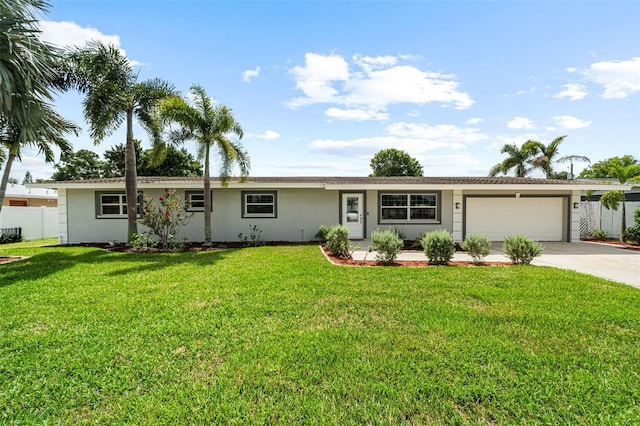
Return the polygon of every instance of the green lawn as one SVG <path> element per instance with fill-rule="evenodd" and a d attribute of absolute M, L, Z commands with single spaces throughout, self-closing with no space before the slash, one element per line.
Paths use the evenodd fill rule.
<path fill-rule="evenodd" d="M 0 255 L 30 255 L 29 259 L 0 266 L 0 424 L 213 424 L 363 424 L 630 424 L 640 420 L 640 290 L 568 271 L 529 266 L 507 267 L 354 268 L 329 265 L 316 246 L 263 247 L 213 252 L 166 254 L 110 253 L 94 248 L 0 248 Z"/>

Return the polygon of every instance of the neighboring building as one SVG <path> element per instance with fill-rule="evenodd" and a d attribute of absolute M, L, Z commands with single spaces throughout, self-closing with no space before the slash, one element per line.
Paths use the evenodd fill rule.
<path fill-rule="evenodd" d="M 3 206 L 18 207 L 56 207 L 58 202 L 58 195 L 57 190 L 48 188 L 27 187 L 23 185 L 9 183 L 7 186 Z"/>
<path fill-rule="evenodd" d="M 320 225 L 342 224 L 348 227 L 353 239 L 369 238 L 375 229 L 399 228 L 411 239 L 426 231 L 445 228 L 460 242 L 468 234 L 482 234 L 494 241 L 501 241 L 506 235 L 522 234 L 539 241 L 578 241 L 580 236 L 580 197 L 583 190 L 630 189 L 626 186 L 556 180 L 504 177 L 252 177 L 246 182 L 233 181 L 224 189 L 218 180 L 212 178 L 212 225 L 214 241 L 237 241 L 239 233 L 248 234 L 250 225 L 257 225 L 265 239 L 273 241 L 311 241 Z M 125 241 L 127 236 L 125 187 L 124 178 L 40 183 L 31 187 L 53 186 L 59 190 L 59 238 L 61 243 Z M 166 188 L 176 189 L 179 196 L 190 201 L 195 215 L 179 236 L 195 242 L 204 240 L 202 178 L 138 177 L 138 190 L 145 196 L 160 197 Z"/>

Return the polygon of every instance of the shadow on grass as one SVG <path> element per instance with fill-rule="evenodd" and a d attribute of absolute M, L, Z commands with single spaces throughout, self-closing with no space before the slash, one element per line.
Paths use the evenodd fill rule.
<path fill-rule="evenodd" d="M 115 276 L 123 276 L 129 274 L 162 269 L 178 264 L 187 262 L 199 266 L 206 266 L 224 259 L 229 250 L 189 253 L 113 253 L 99 249 L 94 249 L 78 251 L 77 249 L 61 247 L 54 247 L 23 260 L 0 265 L 0 288 L 9 286 L 19 282 L 29 281 L 41 279 L 81 264 L 90 265 L 91 269 L 100 268 L 108 263 L 104 268 L 110 270 L 109 274 Z M 118 263 L 122 264 L 123 268 L 118 268 Z"/>

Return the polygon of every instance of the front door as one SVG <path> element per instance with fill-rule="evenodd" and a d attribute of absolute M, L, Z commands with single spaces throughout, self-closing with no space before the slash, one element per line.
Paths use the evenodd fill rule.
<path fill-rule="evenodd" d="M 351 239 L 364 239 L 364 203 L 363 201 L 364 197 L 362 193 L 342 193 L 342 224 L 347 227 L 349 231 L 349 235 Z"/>

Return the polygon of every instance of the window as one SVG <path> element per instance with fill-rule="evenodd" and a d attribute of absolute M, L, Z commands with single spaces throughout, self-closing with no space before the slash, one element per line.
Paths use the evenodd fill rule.
<path fill-rule="evenodd" d="M 189 204 L 188 211 L 204 211 L 204 191 L 185 191 L 185 199 Z M 213 212 L 213 202 L 211 209 Z"/>
<path fill-rule="evenodd" d="M 98 192 L 96 195 L 96 216 L 99 218 L 120 218 L 127 216 L 126 196 L 123 192 Z M 138 195 L 137 207 L 138 205 L 138 216 L 140 215 L 142 206 L 142 195 L 141 191 Z"/>
<path fill-rule="evenodd" d="M 277 217 L 277 192 L 242 192 L 242 217 L 245 218 L 259 217 L 268 218 L 273 218 Z"/>
<path fill-rule="evenodd" d="M 380 222 L 434 222 L 438 220 L 438 193 L 380 193 Z"/>

